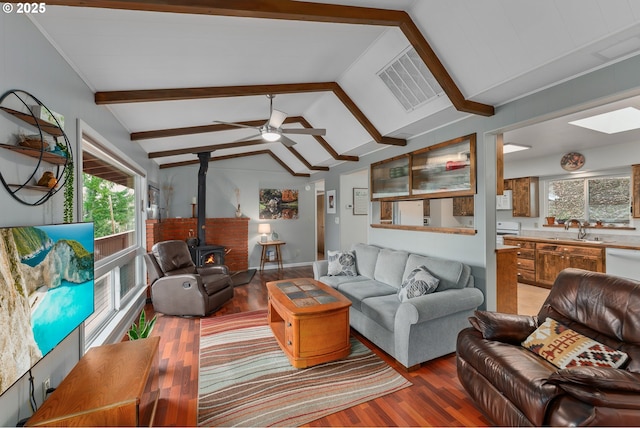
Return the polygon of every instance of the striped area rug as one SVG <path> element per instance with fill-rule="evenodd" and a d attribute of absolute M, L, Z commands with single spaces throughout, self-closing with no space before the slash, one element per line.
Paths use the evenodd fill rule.
<path fill-rule="evenodd" d="M 333 413 L 393 392 L 412 385 L 355 338 L 351 338 L 352 353 L 345 359 L 304 369 L 294 369 L 279 347 L 267 323 L 267 311 L 256 312 L 201 319 L 199 386 L 198 409 L 198 426 L 298 426 Z"/>

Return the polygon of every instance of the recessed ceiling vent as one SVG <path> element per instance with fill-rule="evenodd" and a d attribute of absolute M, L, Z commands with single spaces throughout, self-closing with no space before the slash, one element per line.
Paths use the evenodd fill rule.
<path fill-rule="evenodd" d="M 411 111 L 433 99 L 438 97 L 444 94 L 443 90 L 417 53 L 414 48 L 409 48 L 378 73 L 378 75 L 393 94 L 407 111 Z"/>

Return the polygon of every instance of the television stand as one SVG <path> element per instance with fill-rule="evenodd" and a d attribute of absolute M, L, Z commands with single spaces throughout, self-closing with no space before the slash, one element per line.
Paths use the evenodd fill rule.
<path fill-rule="evenodd" d="M 159 394 L 158 386 L 159 337 L 155 337 L 133 341 L 128 341 L 92 348 L 88 351 L 37 411 L 27 422 L 28 426 L 152 426 Z"/>

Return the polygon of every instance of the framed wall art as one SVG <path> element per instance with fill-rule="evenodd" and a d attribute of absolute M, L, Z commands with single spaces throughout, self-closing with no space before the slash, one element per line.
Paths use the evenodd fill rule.
<path fill-rule="evenodd" d="M 336 191 L 334 190 L 330 190 L 326 192 L 326 198 L 327 214 L 336 214 L 336 208 L 337 204 L 336 195 Z"/>
<path fill-rule="evenodd" d="M 281 219 L 285 220 L 298 219 L 298 189 L 260 189 L 259 194 L 259 219 Z"/>
<path fill-rule="evenodd" d="M 353 215 L 368 215 L 369 198 L 369 189 L 365 188 L 353 188 Z"/>

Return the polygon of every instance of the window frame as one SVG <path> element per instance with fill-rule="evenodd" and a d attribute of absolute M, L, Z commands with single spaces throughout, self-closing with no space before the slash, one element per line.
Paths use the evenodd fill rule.
<path fill-rule="evenodd" d="M 83 160 L 83 154 L 85 150 L 93 154 L 99 152 L 101 156 L 107 156 L 110 162 L 134 176 L 134 211 L 135 215 L 134 224 L 135 231 L 134 235 L 135 243 L 127 248 L 105 257 L 94 264 L 94 277 L 99 278 L 110 273 L 111 300 L 115 306 L 108 315 L 99 323 L 94 331 L 89 332 L 85 331 L 84 324 L 81 330 L 81 349 L 84 354 L 90 347 L 101 345 L 108 342 L 111 336 L 118 328 L 123 318 L 127 318 L 143 295 L 146 299 L 146 280 L 143 261 L 141 255 L 144 251 L 146 243 L 145 224 L 143 210 L 146 192 L 146 171 L 80 119 L 78 119 L 76 161 L 78 166 L 75 170 L 76 178 L 75 219 L 83 219 L 83 173 L 84 169 Z M 125 296 L 120 296 L 120 267 L 135 261 L 135 285 L 129 290 Z"/>
<path fill-rule="evenodd" d="M 583 195 L 585 203 L 583 207 L 583 211 L 582 215 L 579 219 L 587 221 L 592 221 L 588 219 L 589 211 L 589 198 L 587 181 L 594 179 L 621 178 L 626 178 L 630 180 L 629 196 L 632 197 L 632 173 L 630 169 L 628 170 L 616 170 L 602 171 L 597 173 L 581 174 L 574 174 L 548 177 L 544 182 L 544 192 L 543 196 L 544 208 L 544 217 L 549 215 L 549 191 L 551 182 L 569 180 L 584 180 L 583 191 L 584 191 Z M 632 216 L 630 208 L 627 221 L 611 222 L 616 224 L 629 226 L 632 222 Z"/>

